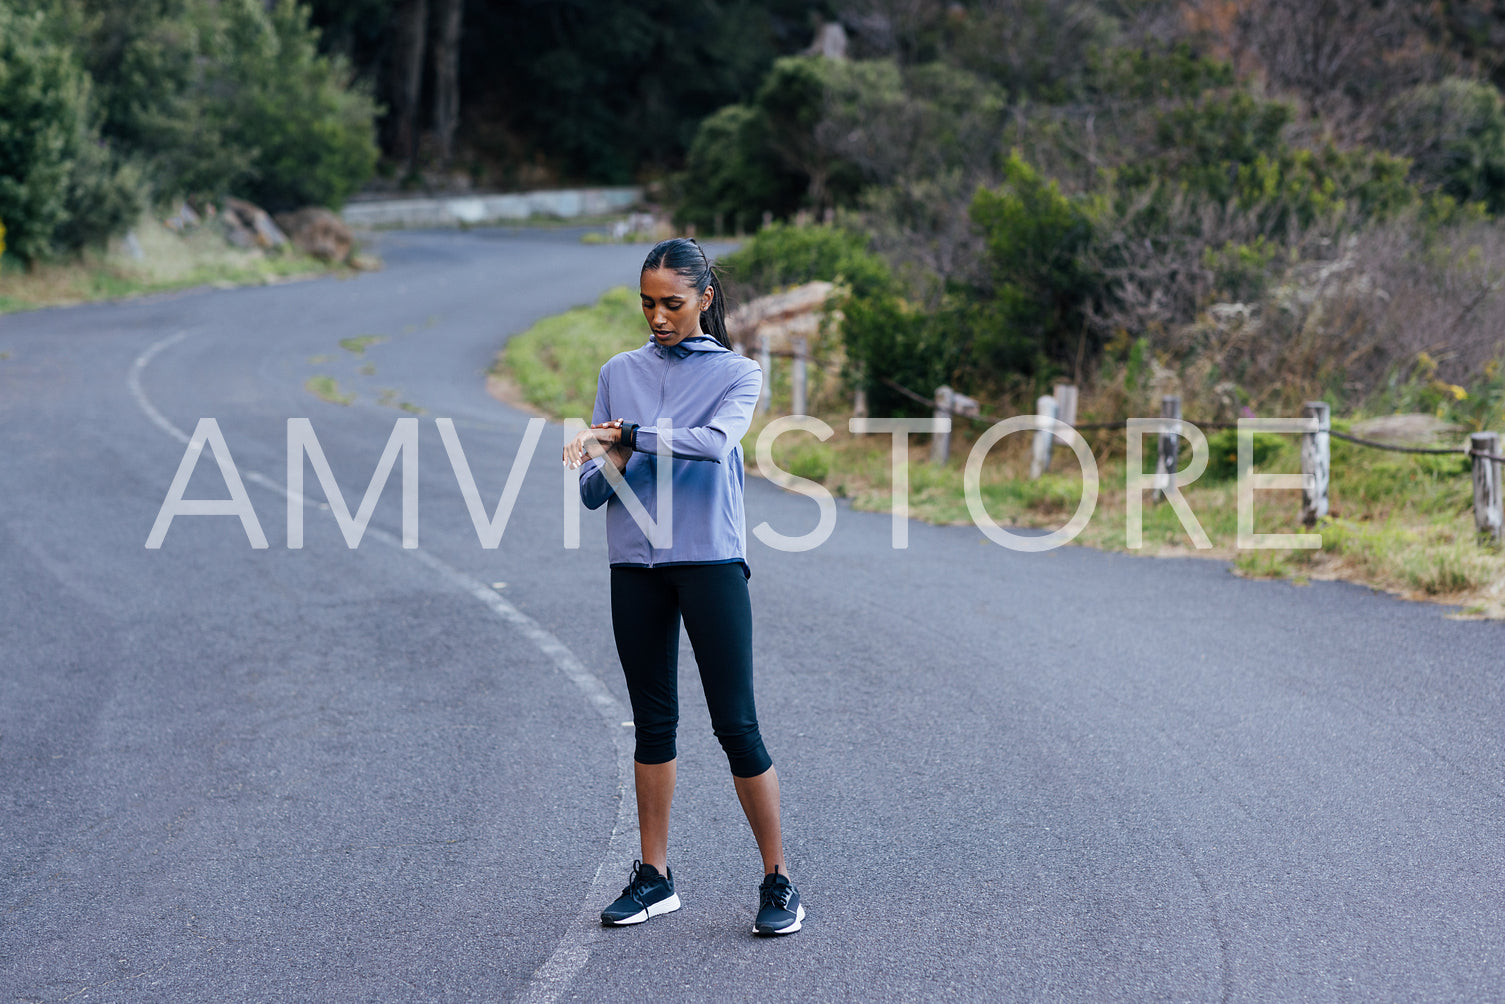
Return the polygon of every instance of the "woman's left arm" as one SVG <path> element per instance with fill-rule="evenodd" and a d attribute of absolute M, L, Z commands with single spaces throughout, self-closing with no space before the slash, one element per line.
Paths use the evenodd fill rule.
<path fill-rule="evenodd" d="M 740 442 L 749 429 L 762 386 L 762 369 L 755 365 L 746 369 L 725 393 L 710 421 L 704 426 L 662 428 L 644 425 L 636 430 L 634 447 L 637 452 L 654 453 L 663 442 L 675 458 L 721 462 Z"/>

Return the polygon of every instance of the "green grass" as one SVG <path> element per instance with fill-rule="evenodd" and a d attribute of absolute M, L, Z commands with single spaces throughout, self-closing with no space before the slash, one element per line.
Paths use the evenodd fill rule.
<path fill-rule="evenodd" d="M 357 356 L 362 356 L 367 347 L 374 344 L 379 344 L 387 341 L 386 336 L 378 335 L 362 335 L 339 339 L 339 346 Z"/>
<path fill-rule="evenodd" d="M 334 404 L 348 405 L 355 400 L 355 394 L 341 392 L 335 379 L 326 375 L 316 375 L 308 379 L 305 383 L 305 389 L 321 399 Z"/>
<path fill-rule="evenodd" d="M 636 293 L 624 286 L 607 291 L 595 304 L 543 319 L 526 331 L 512 337 L 497 358 L 490 372 L 515 384 L 528 403 L 558 418 L 575 417 L 589 421 L 592 415 L 600 367 L 613 355 L 645 344 L 648 334 Z"/>
<path fill-rule="evenodd" d="M 421 415 L 426 413 L 426 409 L 407 401 L 401 399 L 401 392 L 394 388 L 383 387 L 378 390 L 377 403 L 382 406 L 393 407 L 411 414 Z"/>
<path fill-rule="evenodd" d="M 185 235 L 173 233 L 148 213 L 135 227 L 144 257 L 134 260 L 118 249 L 107 252 L 90 251 L 74 260 L 38 264 L 28 272 L 6 256 L 0 269 L 0 313 L 160 293 L 209 285 L 223 288 L 269 283 L 328 273 L 353 274 L 347 267 L 331 265 L 288 248 L 273 253 L 231 247 L 212 225 L 204 225 Z"/>

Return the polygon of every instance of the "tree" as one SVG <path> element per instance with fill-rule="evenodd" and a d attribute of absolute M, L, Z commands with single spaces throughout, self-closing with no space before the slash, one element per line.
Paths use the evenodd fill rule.
<path fill-rule="evenodd" d="M 782 218 L 796 208 L 805 189 L 804 179 L 783 165 L 767 143 L 767 121 L 755 107 L 735 103 L 718 110 L 702 122 L 688 153 L 686 170 L 676 180 L 676 217 L 681 224 L 696 226 L 705 231 L 739 232 L 757 229 L 764 211 Z"/>
<path fill-rule="evenodd" d="M 55 10 L 18 13 L 0 3 L 0 217 L 10 229 L 10 250 L 29 264 L 52 253 L 74 251 L 125 231 L 142 209 L 143 187 L 139 170 L 100 136 L 90 79 L 60 38 L 65 36 Z"/>
<path fill-rule="evenodd" d="M 460 99 L 459 84 L 460 43 L 462 22 L 463 0 L 437 0 L 436 18 L 438 23 L 434 47 L 434 66 L 435 88 L 434 123 L 438 158 L 441 167 L 447 169 L 453 159 L 455 134 L 458 123 Z"/>
<path fill-rule="evenodd" d="M 374 131 L 375 105 L 367 89 L 355 83 L 351 69 L 342 59 L 319 54 L 316 35 L 309 27 L 307 9 L 294 0 L 277 0 L 270 16 L 263 13 L 257 0 L 221 0 L 230 37 L 235 39 L 207 97 L 230 143 L 253 152 L 250 170 L 234 184 L 236 190 L 273 211 L 311 204 L 337 207 L 373 173 L 378 155 Z"/>
<path fill-rule="evenodd" d="M 543 162 L 554 177 L 601 183 L 628 183 L 682 167 L 701 119 L 730 103 L 748 103 L 773 59 L 809 43 L 809 0 L 574 0 L 545 3 L 476 4 L 466 10 L 462 82 L 468 108 L 486 112 L 469 121 L 474 145 L 505 153 L 511 162 Z"/>
<path fill-rule="evenodd" d="M 0 3 L 0 218 L 8 224 L 10 251 L 29 263 L 51 251 L 53 232 L 67 217 L 66 196 L 71 169 L 89 114 L 89 80 L 66 49 L 49 40 L 41 13 L 21 14 Z"/>
<path fill-rule="evenodd" d="M 1097 283 L 1084 267 L 1084 256 L 1093 236 L 1091 217 L 1082 200 L 1065 196 L 1056 183 L 1044 178 L 1015 151 L 1005 160 L 1002 183 L 995 189 L 978 191 L 972 203 L 971 216 L 983 235 L 988 272 L 985 284 L 977 290 L 976 322 L 970 340 L 984 367 L 999 371 L 1032 371 L 1044 361 L 1066 360 L 1084 325 L 1087 302 Z"/>
<path fill-rule="evenodd" d="M 1505 101 L 1498 90 L 1490 83 L 1450 77 L 1436 84 L 1422 85 L 1402 93 L 1387 108 L 1385 135 L 1388 148 L 1411 159 L 1414 177 L 1461 202 L 1483 202 L 1491 214 L 1505 213 Z"/>
<path fill-rule="evenodd" d="M 429 7 L 427 0 L 401 0 L 396 16 L 396 48 L 394 52 L 390 89 L 394 119 L 392 152 L 411 169 L 415 168 L 418 151 L 418 116 L 427 33 Z"/>
<path fill-rule="evenodd" d="M 93 83 L 101 135 L 108 142 L 112 157 L 91 156 L 82 162 L 121 180 L 120 154 L 139 161 L 157 200 L 192 194 L 214 197 L 235 194 L 282 205 L 312 202 L 337 204 L 371 175 L 376 155 L 372 125 L 376 110 L 366 89 L 353 83 L 350 65 L 340 55 L 326 56 L 318 51 L 318 33 L 308 25 L 308 8 L 293 0 L 73 0 L 40 0 L 49 11 L 50 37 L 73 52 Z M 95 187 L 92 196 L 77 188 L 78 196 L 99 208 L 117 201 Z"/>

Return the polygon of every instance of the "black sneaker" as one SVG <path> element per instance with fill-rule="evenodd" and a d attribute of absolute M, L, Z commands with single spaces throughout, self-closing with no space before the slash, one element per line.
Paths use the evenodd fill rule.
<path fill-rule="evenodd" d="M 682 904 L 673 889 L 672 869 L 666 869 L 666 874 L 661 875 L 654 866 L 635 860 L 631 877 L 621 896 L 606 908 L 601 915 L 602 925 L 629 925 L 643 922 L 654 916 L 678 910 Z"/>
<path fill-rule="evenodd" d="M 754 926 L 754 933 L 761 935 L 781 935 L 793 933 L 800 930 L 805 913 L 797 890 L 785 874 L 780 873 L 776 864 L 774 872 L 767 875 L 760 886 L 760 907 Z"/>

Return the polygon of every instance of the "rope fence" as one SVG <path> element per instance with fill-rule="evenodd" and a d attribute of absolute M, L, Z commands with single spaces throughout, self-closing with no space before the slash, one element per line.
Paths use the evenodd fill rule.
<path fill-rule="evenodd" d="M 1466 446 L 1451 448 L 1406 446 L 1369 439 L 1332 429 L 1326 402 L 1307 402 L 1301 419 L 1266 419 L 1284 425 L 1274 430 L 1302 434 L 1302 522 L 1309 527 L 1328 513 L 1328 486 L 1331 472 L 1330 437 L 1373 449 L 1406 454 L 1471 457 L 1473 464 L 1475 526 L 1482 538 L 1498 543 L 1505 539 L 1505 507 L 1502 503 L 1502 467 L 1505 463 L 1498 432 L 1472 433 Z M 1157 503 L 1180 488 L 1178 465 L 1183 423 L 1198 431 L 1240 429 L 1240 422 L 1192 422 L 1181 417 L 1179 395 L 1163 396 L 1160 419 L 1144 420 L 1158 425 L 1158 456 L 1152 496 Z M 1051 394 L 1037 399 L 1038 420 L 1032 446 L 1031 479 L 1039 478 L 1049 467 L 1055 434 L 1049 431 L 1055 421 L 1077 432 L 1125 429 L 1125 421 L 1081 423 L 1075 422 L 1077 387 L 1058 383 Z M 757 354 L 765 375 L 757 411 L 765 413 L 772 404 L 769 387 L 773 357 L 789 358 L 793 365 L 793 414 L 805 414 L 807 367 L 813 362 L 829 373 L 840 374 L 841 367 L 811 359 L 805 338 L 792 338 L 793 349 L 774 351 L 763 338 Z M 963 418 L 992 426 L 1007 418 L 982 412 L 976 400 L 943 385 L 928 397 L 885 376 L 879 382 L 898 394 L 932 409 L 934 418 Z M 950 432 L 932 433 L 931 463 L 945 464 L 949 456 Z M 853 413 L 867 416 L 865 390 L 858 389 Z"/>

